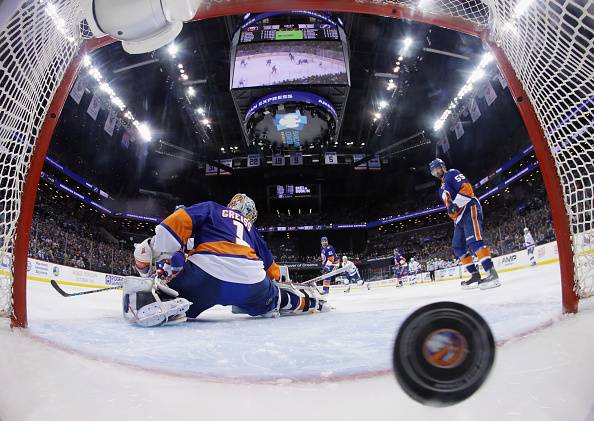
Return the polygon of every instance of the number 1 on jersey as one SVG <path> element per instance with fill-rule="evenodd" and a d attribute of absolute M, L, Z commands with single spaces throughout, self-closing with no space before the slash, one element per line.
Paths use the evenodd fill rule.
<path fill-rule="evenodd" d="M 236 227 L 236 239 L 235 243 L 241 245 L 243 245 L 249 247 L 251 246 L 243 239 L 244 230 L 244 226 L 239 221 L 233 220 L 233 223 Z"/>

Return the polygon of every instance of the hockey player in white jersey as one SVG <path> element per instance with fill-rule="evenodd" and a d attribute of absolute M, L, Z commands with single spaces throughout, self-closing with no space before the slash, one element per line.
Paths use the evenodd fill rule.
<path fill-rule="evenodd" d="M 528 256 L 530 263 L 531 266 L 535 266 L 536 262 L 534 254 L 535 246 L 535 242 L 532 235 L 529 230 L 527 226 L 524 229 L 524 245 L 526 248 Z"/>
<path fill-rule="evenodd" d="M 352 261 L 348 260 L 348 256 L 343 256 L 341 260 L 341 266 L 346 269 L 345 274 L 348 281 L 347 287 L 344 292 L 346 293 L 350 292 L 351 284 L 356 283 L 359 285 L 363 285 L 366 284 L 368 291 L 370 288 L 369 283 L 365 283 L 365 282 L 361 277 L 359 273 L 358 269 Z"/>
<path fill-rule="evenodd" d="M 421 270 L 421 266 L 419 262 L 414 259 L 416 258 L 412 257 L 409 263 L 409 265 L 408 269 L 410 274 L 416 274 L 420 272 Z"/>

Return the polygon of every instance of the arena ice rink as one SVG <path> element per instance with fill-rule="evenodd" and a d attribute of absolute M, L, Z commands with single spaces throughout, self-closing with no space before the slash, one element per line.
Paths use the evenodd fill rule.
<path fill-rule="evenodd" d="M 201 321 L 160 328 L 141 328 L 128 325 L 121 319 L 119 291 L 67 298 L 61 296 L 47 283 L 33 281 L 28 284 L 30 329 L 11 332 L 4 319 L 0 328 L 2 388 L 0 392 L 0 419 L 4 421 L 25 420 L 252 420 L 281 419 L 364 420 L 428 419 L 470 420 L 594 420 L 594 306 L 591 300 L 582 301 L 579 315 L 561 316 L 559 269 L 556 263 L 502 274 L 503 287 L 490 290 L 461 290 L 457 280 L 395 288 L 353 289 L 349 295 L 336 290 L 330 296 L 334 312 L 267 320 L 234 315 L 226 308 L 215 308 L 201 316 Z M 443 299 L 464 303 L 479 311 L 489 323 L 499 346 L 494 370 L 485 385 L 469 400 L 448 408 L 430 408 L 414 402 L 398 387 L 391 370 L 391 350 L 397 328 L 406 316 L 421 305 Z M 78 288 L 65 286 L 70 292 Z"/>

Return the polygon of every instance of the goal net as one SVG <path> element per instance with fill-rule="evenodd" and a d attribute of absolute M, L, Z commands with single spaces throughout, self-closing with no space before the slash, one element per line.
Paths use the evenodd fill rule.
<path fill-rule="evenodd" d="M 590 0 L 417 0 L 392 1 L 370 0 L 285 1 L 277 2 L 258 0 L 214 0 L 203 2 L 196 19 L 251 12 L 269 11 L 272 6 L 286 10 L 313 9 L 376 14 L 431 23 L 480 36 L 496 53 L 501 71 L 507 78 L 534 145 L 546 183 L 559 245 L 564 286 L 583 298 L 594 294 L 594 236 L 593 219 L 594 197 L 594 149 L 593 144 L 594 74 L 593 51 L 594 3 Z M 82 48 L 88 45 L 88 34 L 79 2 L 72 0 L 15 0 L 0 4 L 0 315 L 13 317 L 14 325 L 26 325 L 26 317 L 22 274 L 26 274 L 26 244 L 40 168 L 60 110 L 76 74 Z M 565 308 L 571 308 L 571 298 L 566 294 L 564 300 Z"/>

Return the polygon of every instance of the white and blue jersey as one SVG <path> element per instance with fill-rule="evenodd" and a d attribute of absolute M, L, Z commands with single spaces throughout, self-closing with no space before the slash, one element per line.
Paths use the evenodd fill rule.
<path fill-rule="evenodd" d="M 187 313 L 188 317 L 195 317 L 203 311 L 217 304 L 238 306 L 250 315 L 265 314 L 275 306 L 278 300 L 278 289 L 270 280 L 280 278 L 280 268 L 274 261 L 271 253 L 257 230 L 250 221 L 238 212 L 213 202 L 204 202 L 192 206 L 180 208 L 164 220 L 156 228 L 152 243 L 154 248 L 160 252 L 172 254 L 179 251 L 187 250 L 187 256 L 183 269 L 169 284 L 174 289 L 178 291 L 180 296 L 194 303 Z"/>
<path fill-rule="evenodd" d="M 342 267 L 346 268 L 345 274 L 349 281 L 350 282 L 356 282 L 360 280 L 361 278 L 358 269 L 355 264 L 351 261 L 347 261 Z"/>

